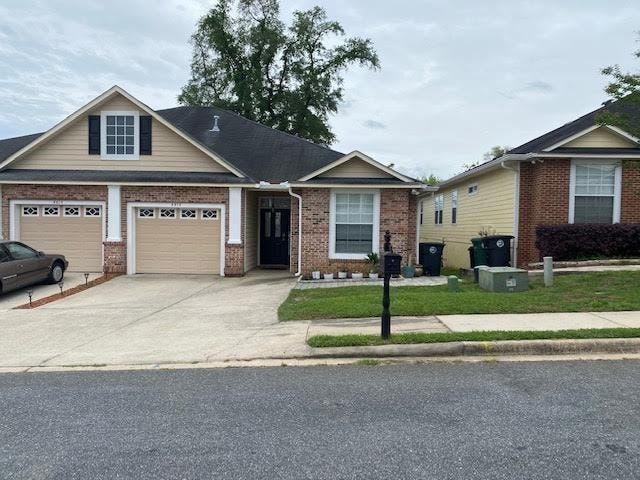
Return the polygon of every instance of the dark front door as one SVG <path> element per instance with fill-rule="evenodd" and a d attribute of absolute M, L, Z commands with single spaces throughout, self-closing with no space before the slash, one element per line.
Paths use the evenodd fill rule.
<path fill-rule="evenodd" d="M 289 245 L 290 223 L 290 210 L 286 209 L 262 209 L 260 212 L 260 263 L 264 266 L 289 266 Z"/>

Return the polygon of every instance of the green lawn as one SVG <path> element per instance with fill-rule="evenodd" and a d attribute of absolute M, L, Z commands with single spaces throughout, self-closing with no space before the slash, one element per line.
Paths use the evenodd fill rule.
<path fill-rule="evenodd" d="M 481 290 L 478 286 L 468 282 L 463 283 L 459 293 L 448 292 L 446 286 L 426 287 L 391 287 L 391 315 L 423 316 L 453 314 L 564 312 L 607 311 L 640 310 L 640 272 L 602 272 L 556 276 L 553 288 L 545 288 L 541 278 L 530 279 L 530 291 L 518 293 L 492 293 Z M 299 320 L 337 318 L 374 317 L 381 315 L 382 286 L 356 286 L 351 287 L 307 289 L 303 290 L 293 289 L 279 309 L 279 319 L 284 320 Z"/>
<path fill-rule="evenodd" d="M 436 343 L 466 341 L 527 340 L 554 339 L 583 339 L 606 338 L 635 338 L 640 337 L 640 328 L 609 328 L 605 329 L 589 329 L 546 331 L 481 331 L 437 333 L 404 333 L 392 335 L 390 339 L 384 340 L 378 335 L 344 335 L 338 336 L 320 335 L 309 338 L 307 342 L 310 346 L 318 348 L 333 347 L 366 346 L 375 346 L 389 344 L 407 344 Z"/>

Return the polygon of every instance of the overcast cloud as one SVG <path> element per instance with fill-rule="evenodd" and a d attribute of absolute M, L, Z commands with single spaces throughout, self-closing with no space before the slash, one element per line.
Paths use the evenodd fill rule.
<path fill-rule="evenodd" d="M 494 144 L 515 146 L 598 107 L 606 98 L 600 68 L 615 63 L 636 71 L 640 66 L 631 53 L 640 47 L 635 31 L 640 30 L 640 3 L 636 0 L 499 0 L 491 1 L 461 0 L 448 2 L 424 0 L 281 0 L 283 15 L 289 20 L 291 12 L 318 4 L 326 8 L 330 18 L 340 21 L 349 35 L 371 37 L 380 56 L 383 70 L 374 72 L 353 67 L 345 77 L 345 105 L 331 123 L 339 139 L 334 148 L 346 152 L 357 149 L 414 176 L 434 173 L 442 178 L 460 171 L 461 165 L 478 160 Z M 49 1 L 3 0 L 0 11 L 0 139 L 45 130 L 116 83 L 155 109 L 175 106 L 178 92 L 188 78 L 191 50 L 188 41 L 199 17 L 214 3 L 206 0 L 173 0 Z"/>

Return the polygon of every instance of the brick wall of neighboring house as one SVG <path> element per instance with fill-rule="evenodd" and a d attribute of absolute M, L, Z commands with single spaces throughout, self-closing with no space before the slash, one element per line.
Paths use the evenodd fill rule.
<path fill-rule="evenodd" d="M 636 161 L 623 162 L 622 170 L 621 201 L 621 223 L 640 223 L 640 162 Z"/>
<path fill-rule="evenodd" d="M 295 189 L 295 193 L 302 195 L 302 272 L 305 277 L 309 277 L 312 271 L 318 270 L 322 273 L 335 272 L 342 269 L 367 273 L 369 269 L 367 261 L 329 259 L 330 189 L 325 188 Z M 391 230 L 393 250 L 403 256 L 403 263 L 407 262 L 409 258 L 415 264 L 416 222 L 416 202 L 415 198 L 408 189 L 381 189 L 380 194 L 380 244 L 379 249 L 381 253 L 385 230 Z M 292 229 L 297 227 L 297 217 L 294 213 L 294 205 L 292 201 Z M 292 249 L 292 263 L 296 260 L 293 256 L 294 249 Z M 292 241 L 297 243 L 297 238 L 293 236 Z M 294 228 L 294 218 L 296 223 Z"/>
<path fill-rule="evenodd" d="M 107 201 L 107 186 L 101 186 L 50 185 L 10 184 L 5 184 L 1 186 L 2 197 L 1 201 L 2 209 L 2 230 L 4 238 L 8 239 L 10 234 L 9 225 L 9 202 L 12 200 L 64 200 L 87 201 Z"/>
<path fill-rule="evenodd" d="M 518 260 L 517 265 L 525 268 L 529 263 L 541 261 L 540 253 L 535 246 L 535 229 L 538 224 L 560 224 L 568 222 L 569 208 L 570 159 L 545 159 L 544 162 L 528 163 L 522 163 L 520 167 L 520 184 Z"/>
<path fill-rule="evenodd" d="M 148 187 L 133 186 L 121 188 L 121 225 L 124 255 L 126 256 L 127 222 L 127 207 L 128 203 L 143 202 L 194 203 L 220 203 L 226 205 L 225 223 L 226 227 L 225 250 L 225 275 L 232 276 L 238 276 L 243 274 L 244 266 L 244 214 L 242 219 L 241 232 L 242 245 L 227 245 L 229 226 L 228 193 L 228 188 L 220 187 L 183 187 L 179 186 L 171 187 Z"/>

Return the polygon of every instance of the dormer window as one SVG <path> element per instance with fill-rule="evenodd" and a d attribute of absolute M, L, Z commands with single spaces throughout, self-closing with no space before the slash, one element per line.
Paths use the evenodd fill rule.
<path fill-rule="evenodd" d="M 138 112 L 130 111 L 103 111 L 101 114 L 101 158 L 105 160 L 139 160 L 139 116 Z"/>

